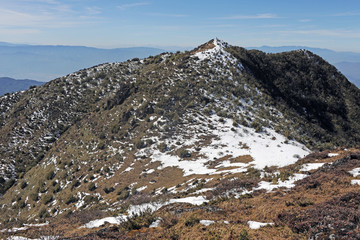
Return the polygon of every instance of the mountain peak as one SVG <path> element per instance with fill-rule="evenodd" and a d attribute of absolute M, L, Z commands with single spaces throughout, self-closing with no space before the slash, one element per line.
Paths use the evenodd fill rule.
<path fill-rule="evenodd" d="M 225 48 L 229 46 L 229 44 L 217 38 L 215 38 L 199 46 L 192 51 L 193 55 L 194 54 L 201 52 L 204 52 L 210 50 L 214 50 L 212 49 L 219 50 Z"/>
<path fill-rule="evenodd" d="M 230 55 L 225 49 L 229 47 L 230 46 L 228 43 L 217 38 L 215 38 L 203 44 L 196 48 L 191 52 L 194 56 L 199 58 L 199 60 L 202 60 L 210 58 L 215 58 L 219 56 L 225 56 L 229 57 Z"/>

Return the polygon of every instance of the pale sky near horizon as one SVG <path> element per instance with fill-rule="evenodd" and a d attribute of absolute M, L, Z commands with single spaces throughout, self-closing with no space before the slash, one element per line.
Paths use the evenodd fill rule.
<path fill-rule="evenodd" d="M 15 0 L 0 0 L 0 42 L 59 45 L 77 45 L 107 48 L 139 46 L 170 47 L 168 46 L 193 47 L 217 37 L 232 44 L 245 47 L 266 45 L 273 46 L 293 45 L 326 48 L 338 51 L 353 51 L 360 52 L 360 0 L 304 0 L 300 1 L 286 0 L 255 0 L 251 1 L 237 0 L 185 0 L 179 1 L 165 0 Z"/>

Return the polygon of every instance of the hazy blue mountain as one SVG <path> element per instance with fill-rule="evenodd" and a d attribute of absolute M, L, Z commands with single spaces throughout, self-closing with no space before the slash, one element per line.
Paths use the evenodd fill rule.
<path fill-rule="evenodd" d="M 46 82 L 41 82 L 33 80 L 26 79 L 18 80 L 12 78 L 4 77 L 0 77 L 0 96 L 5 94 L 6 93 L 10 93 L 25 90 L 29 88 L 31 86 L 39 86 L 45 83 Z"/>
<path fill-rule="evenodd" d="M 283 46 L 277 47 L 265 46 L 260 47 L 250 47 L 247 49 L 255 49 L 270 53 L 277 53 L 281 52 L 294 50 L 299 49 L 305 49 L 310 51 L 322 57 L 330 63 L 336 67 L 352 82 L 358 87 L 360 87 L 360 53 L 350 52 L 337 52 L 332 50 L 319 48 L 313 48 L 302 46 Z"/>
<path fill-rule="evenodd" d="M 353 82 L 359 87 L 360 87 L 360 62 L 340 62 L 335 64 L 335 66 L 343 73 Z"/>
<path fill-rule="evenodd" d="M 44 81 L 52 80 L 53 79 L 81 69 L 107 62 L 120 62 L 137 57 L 142 58 L 158 54 L 164 52 L 162 49 L 143 47 L 103 49 L 79 46 L 53 46 L 41 45 L 37 46 L 31 45 L 22 45 L 0 42 L 0 75 L 12 77 L 17 79 L 28 78 Z"/>
<path fill-rule="evenodd" d="M 247 49 L 257 49 L 266 52 L 278 53 L 280 52 L 289 51 L 297 49 L 305 49 L 310 51 L 324 58 L 329 62 L 332 64 L 338 62 L 346 61 L 351 62 L 360 62 L 360 53 L 350 52 L 339 52 L 327 49 L 318 48 L 314 48 L 303 46 L 283 46 L 277 47 L 263 46 L 261 47 L 250 47 Z"/>

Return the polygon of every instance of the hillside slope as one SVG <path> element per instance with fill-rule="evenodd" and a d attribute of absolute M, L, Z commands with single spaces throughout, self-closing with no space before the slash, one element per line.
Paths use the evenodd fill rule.
<path fill-rule="evenodd" d="M 100 216 L 131 212 L 131 206 L 157 201 L 176 203 L 186 196 L 201 203 L 208 202 L 200 193 L 204 187 L 212 188 L 227 179 L 246 179 L 245 188 L 250 190 L 254 187 L 261 188 L 270 168 L 276 176 L 276 170 L 295 163 L 315 149 L 356 146 L 359 142 L 360 91 L 332 66 L 319 57 L 307 51 L 297 51 L 273 54 L 231 46 L 215 38 L 190 52 L 178 53 L 166 53 L 141 60 L 137 59 L 121 63 L 103 64 L 56 79 L 41 86 L 24 92 L 12 94 L 0 98 L 0 106 L 1 190 L 3 195 L 0 200 L 2 210 L 0 216 L 6 226 L 16 223 L 45 221 L 70 215 L 75 212 L 90 214 L 87 221 Z M 295 169 L 278 182 L 286 186 L 307 176 L 299 173 Z M 190 195 L 199 190 L 199 195 Z M 82 220 L 76 224 L 87 222 Z"/>
<path fill-rule="evenodd" d="M 315 48 L 311 48 L 304 46 L 289 46 L 275 47 L 264 46 L 255 48 L 251 47 L 247 49 L 255 49 L 269 53 L 279 53 L 287 51 L 292 51 L 301 49 L 305 49 L 310 51 L 320 56 L 340 70 L 347 78 L 347 79 L 353 83 L 359 88 L 360 86 L 360 74 L 359 69 L 360 53 L 352 52 L 340 52 L 334 51 L 327 49 Z"/>

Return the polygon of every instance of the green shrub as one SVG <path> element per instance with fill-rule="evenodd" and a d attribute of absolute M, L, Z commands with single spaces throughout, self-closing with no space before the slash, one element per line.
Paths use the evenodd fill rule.
<path fill-rule="evenodd" d="M 132 217 L 128 218 L 128 220 L 122 224 L 121 223 L 121 228 L 125 229 L 129 231 L 132 230 L 136 230 L 140 229 L 144 227 L 149 227 L 156 219 L 151 210 L 149 209 L 134 215 Z"/>
<path fill-rule="evenodd" d="M 186 219 L 184 224 L 186 225 L 184 226 L 191 227 L 199 223 L 200 221 L 197 217 L 191 216 L 190 218 Z"/>
<path fill-rule="evenodd" d="M 259 178 L 261 174 L 260 170 L 252 167 L 251 167 L 247 169 L 247 175 L 251 177 Z"/>
<path fill-rule="evenodd" d="M 98 145 L 98 149 L 102 150 L 106 148 L 106 145 L 104 141 L 101 141 Z"/>
<path fill-rule="evenodd" d="M 105 187 L 103 189 L 106 194 L 113 192 L 115 189 L 112 187 L 109 188 Z"/>
<path fill-rule="evenodd" d="M 96 188 L 96 186 L 94 182 L 91 182 L 88 187 L 88 188 L 90 191 L 94 191 Z"/>
<path fill-rule="evenodd" d="M 55 174 L 53 170 L 49 171 L 46 175 L 46 179 L 48 180 L 52 180 L 55 176 Z"/>
<path fill-rule="evenodd" d="M 71 194 L 71 195 L 68 196 L 65 201 L 65 204 L 69 205 L 70 204 L 78 201 L 78 198 Z"/>
<path fill-rule="evenodd" d="M 290 172 L 286 170 L 282 171 L 281 170 L 279 177 L 281 181 L 284 181 L 289 180 L 290 177 L 293 176 L 293 173 Z"/>
<path fill-rule="evenodd" d="M 180 149 L 178 152 L 179 157 L 184 158 L 191 157 L 191 154 L 188 150 L 184 149 Z"/>
<path fill-rule="evenodd" d="M 51 203 L 49 202 L 53 201 L 53 196 L 50 194 L 48 194 L 44 196 L 43 199 L 43 203 L 46 204 Z"/>
<path fill-rule="evenodd" d="M 25 207 L 26 205 L 24 200 L 22 200 L 18 201 L 14 206 L 13 204 L 13 209 L 21 209 Z"/>
<path fill-rule="evenodd" d="M 37 202 L 39 200 L 39 196 L 38 193 L 31 193 L 29 196 L 32 201 Z"/>
<path fill-rule="evenodd" d="M 124 200 L 128 198 L 130 196 L 130 192 L 128 187 L 126 187 L 122 189 L 117 192 L 117 195 L 119 195 L 118 199 L 120 200 Z"/>
<path fill-rule="evenodd" d="M 168 149 L 168 147 L 166 143 L 165 142 L 161 142 L 158 147 L 159 151 L 162 152 L 166 152 Z"/>
<path fill-rule="evenodd" d="M 59 183 L 58 183 L 54 186 L 53 193 L 57 193 L 61 191 L 61 187 Z"/>
<path fill-rule="evenodd" d="M 249 240 L 248 235 L 248 233 L 244 228 L 240 233 L 238 240 Z"/>
<path fill-rule="evenodd" d="M 71 187 L 71 189 L 73 189 L 81 185 L 81 182 L 77 180 L 75 181 L 73 181 Z"/>
<path fill-rule="evenodd" d="M 90 195 L 86 195 L 88 196 L 85 196 L 84 201 L 84 206 L 86 206 L 93 202 L 97 202 L 99 200 L 95 197 Z"/>
<path fill-rule="evenodd" d="M 39 213 L 39 218 L 42 218 L 40 219 L 45 218 L 50 216 L 50 215 L 45 208 L 42 208 Z"/>
<path fill-rule="evenodd" d="M 40 186 L 42 187 L 38 188 L 38 192 L 42 193 L 46 193 L 48 189 L 44 186 Z"/>
<path fill-rule="evenodd" d="M 141 149 L 146 147 L 146 143 L 143 141 L 140 140 L 135 143 L 137 144 L 135 144 L 137 149 Z"/>
<path fill-rule="evenodd" d="M 24 181 L 20 184 L 20 188 L 23 189 L 27 187 L 28 185 L 29 184 L 25 181 Z"/>

